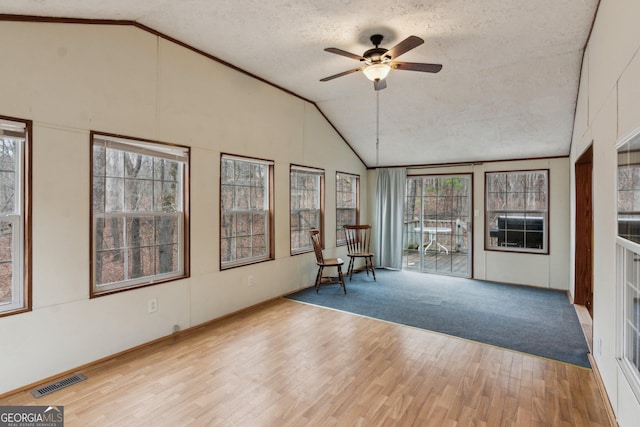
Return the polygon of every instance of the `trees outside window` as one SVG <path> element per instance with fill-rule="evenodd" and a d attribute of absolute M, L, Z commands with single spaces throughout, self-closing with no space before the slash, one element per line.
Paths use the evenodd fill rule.
<path fill-rule="evenodd" d="M 490 172 L 485 173 L 486 206 L 485 249 L 492 250 L 538 253 L 548 254 L 548 216 L 549 170 L 531 170 L 529 171 Z"/>
<path fill-rule="evenodd" d="M 187 245 L 189 228 L 187 210 L 189 148 L 148 141 L 92 133 L 92 242 L 92 296 L 182 278 L 188 275 Z"/>
<path fill-rule="evenodd" d="M 323 216 L 324 208 L 323 204 L 324 198 L 324 170 L 294 165 L 290 166 L 290 239 L 291 254 L 298 254 L 312 251 L 313 247 L 310 237 L 310 229 L 316 229 L 320 230 L 320 236 L 323 236 Z"/>
<path fill-rule="evenodd" d="M 618 173 L 617 205 L 618 209 L 618 235 L 633 242 L 640 244 L 640 156 L 638 152 L 633 152 L 627 157 L 630 157 L 630 163 L 623 163 L 619 158 Z"/>
<path fill-rule="evenodd" d="M 360 176 L 351 174 L 339 172 L 336 173 L 336 242 L 337 246 L 346 245 L 346 239 L 343 227 L 345 225 L 355 225 L 359 224 L 359 192 Z"/>
<path fill-rule="evenodd" d="M 31 229 L 29 208 L 31 197 L 31 187 L 28 170 L 31 163 L 30 146 L 31 122 L 0 117 L 0 316 L 20 313 L 31 309 L 30 251 L 29 246 Z"/>
<path fill-rule="evenodd" d="M 274 259 L 273 239 L 273 161 L 255 159 L 223 154 L 221 158 L 221 177 L 220 200 L 221 217 L 220 222 L 220 265 L 223 269 Z"/>

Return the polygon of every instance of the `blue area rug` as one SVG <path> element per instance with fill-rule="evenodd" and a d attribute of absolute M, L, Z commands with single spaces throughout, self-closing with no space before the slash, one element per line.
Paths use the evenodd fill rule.
<path fill-rule="evenodd" d="M 588 354 L 589 350 L 576 313 L 565 291 L 497 283 L 414 272 L 382 270 L 376 270 L 377 282 L 364 273 L 354 274 L 352 282 L 346 279 L 347 291 L 345 295 L 339 285 L 323 285 L 317 294 L 313 286 L 286 296 L 291 299 L 429 330 L 589 368 Z"/>

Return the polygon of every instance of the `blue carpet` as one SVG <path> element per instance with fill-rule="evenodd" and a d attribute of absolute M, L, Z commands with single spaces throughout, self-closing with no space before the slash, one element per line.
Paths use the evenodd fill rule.
<path fill-rule="evenodd" d="M 377 283 L 364 273 L 354 274 L 352 282 L 346 280 L 347 290 L 346 296 L 338 284 L 321 286 L 319 293 L 312 287 L 290 294 L 287 298 L 433 331 L 560 361 L 589 368 L 588 347 L 576 313 L 565 291 L 505 284 L 404 271 L 376 270 Z"/>

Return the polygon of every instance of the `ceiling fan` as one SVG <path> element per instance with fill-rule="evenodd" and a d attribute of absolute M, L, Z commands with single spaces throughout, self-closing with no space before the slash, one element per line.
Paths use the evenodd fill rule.
<path fill-rule="evenodd" d="M 386 88 L 386 83 L 385 79 L 391 69 L 427 72 L 434 73 L 439 72 L 442 68 L 442 64 L 436 64 L 401 62 L 395 61 L 396 58 L 414 48 L 424 43 L 424 40 L 415 36 L 410 36 L 389 50 L 379 47 L 384 37 L 378 33 L 369 37 L 375 47 L 366 51 L 361 56 L 336 48 L 324 48 L 325 51 L 357 60 L 363 63 L 360 67 L 340 73 L 319 80 L 323 82 L 356 72 L 362 71 L 368 79 L 374 82 L 374 88 L 376 91 Z"/>

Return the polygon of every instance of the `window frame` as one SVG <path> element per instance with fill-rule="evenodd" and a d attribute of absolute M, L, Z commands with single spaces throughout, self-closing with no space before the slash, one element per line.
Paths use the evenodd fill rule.
<path fill-rule="evenodd" d="M 273 260 L 275 259 L 275 227 L 274 220 L 275 216 L 274 207 L 274 176 L 275 161 L 264 159 L 227 153 L 221 153 L 219 167 L 220 167 L 219 196 L 219 267 L 220 271 Z M 265 175 L 266 185 L 263 187 L 268 194 L 263 198 L 266 205 L 265 214 L 265 220 L 267 223 L 265 226 L 266 234 L 265 232 L 267 253 L 263 256 L 243 258 L 239 260 L 227 261 L 223 261 L 223 219 L 225 211 L 223 209 L 223 178 L 222 165 L 224 160 L 230 160 L 247 163 L 260 164 L 267 167 L 267 172 Z M 252 212 L 251 209 L 242 210 L 234 209 L 229 212 Z"/>
<path fill-rule="evenodd" d="M 622 205 L 628 203 L 628 197 L 621 198 L 622 193 L 631 190 L 632 196 L 640 192 L 640 188 L 632 182 L 632 189 L 624 188 L 621 184 L 620 168 L 633 166 L 640 171 L 640 127 L 616 144 L 617 165 L 616 178 L 616 290 L 617 297 L 616 336 L 616 361 L 623 375 L 636 398 L 640 400 L 640 263 L 640 240 L 637 233 L 638 227 L 627 222 L 630 221 L 640 221 L 640 213 L 637 209 L 627 210 L 621 210 Z M 633 201 L 635 206 L 635 196 Z"/>
<path fill-rule="evenodd" d="M 0 317 L 8 316 L 27 312 L 32 310 L 32 140 L 33 122 L 29 120 L 0 115 L 0 135 L 4 135 L 7 131 L 7 136 L 21 141 L 20 148 L 20 157 L 16 164 L 20 168 L 19 176 L 16 181 L 18 198 L 16 212 L 9 214 L 1 214 L 0 218 L 6 218 L 13 224 L 18 223 L 18 233 L 13 235 L 12 244 L 12 253 L 18 255 L 12 258 L 12 301 L 6 304 L 0 305 Z"/>
<path fill-rule="evenodd" d="M 90 298 L 99 297 L 116 293 L 178 280 L 190 277 L 190 147 L 163 142 L 96 131 L 90 131 L 90 261 Z M 95 179 L 94 148 L 101 145 L 109 149 L 144 155 L 149 157 L 173 160 L 181 164 L 180 184 L 181 209 L 174 212 L 167 212 L 155 210 L 127 211 L 123 209 L 117 212 L 106 212 L 98 213 L 94 212 L 94 183 Z M 96 243 L 97 237 L 97 218 L 121 218 L 125 220 L 135 217 L 140 218 L 165 217 L 178 217 L 177 225 L 178 233 L 177 268 L 175 272 L 159 273 L 100 285 L 96 284 L 97 251 Z M 121 179 L 126 179 L 124 171 Z M 162 246 L 154 243 L 153 247 Z"/>
<path fill-rule="evenodd" d="M 360 225 L 360 175 L 344 172 L 337 171 L 336 174 L 336 246 L 344 246 L 348 244 L 344 235 L 343 224 L 338 223 L 339 213 L 338 215 L 339 210 L 354 210 L 355 221 L 355 225 Z M 339 208 L 339 199 L 338 194 L 343 192 L 338 192 L 338 187 L 340 175 L 350 177 L 354 179 L 354 185 L 355 189 L 354 202 L 355 206 L 352 208 Z"/>
<path fill-rule="evenodd" d="M 640 245 L 617 235 L 616 240 L 616 288 L 618 311 L 617 309 L 616 361 L 634 394 L 640 400 L 640 363 L 638 353 L 640 346 L 638 340 L 637 325 L 630 325 L 629 317 L 640 316 L 637 295 L 634 299 L 633 309 L 629 311 L 629 291 L 639 294 L 638 271 L 638 261 L 640 257 Z M 630 350 L 630 345 L 636 349 L 635 361 L 630 359 L 628 354 Z M 635 283 L 630 283 L 628 274 L 631 270 L 632 275 L 631 282 L 635 279 Z M 631 334 L 635 335 L 635 341 L 631 342 Z"/>
<path fill-rule="evenodd" d="M 486 171 L 484 183 L 484 212 L 485 216 L 484 225 L 484 247 L 485 251 L 489 251 L 546 255 L 550 254 L 549 242 L 550 228 L 550 170 L 545 168 L 538 168 L 522 170 L 524 169 L 501 171 Z M 526 206 L 521 210 L 511 210 L 507 209 L 497 210 L 489 210 L 489 187 L 488 183 L 490 175 L 504 174 L 508 176 L 511 175 L 532 173 L 533 172 L 543 172 L 546 177 L 546 187 L 545 191 L 546 201 L 546 211 L 534 210 L 527 210 Z M 491 228 L 489 222 L 492 213 L 500 213 L 522 215 L 526 218 L 528 214 L 542 215 L 543 221 L 542 234 L 543 232 L 542 241 L 543 247 L 539 249 L 527 247 L 499 246 L 493 246 L 490 244 L 491 236 Z"/>
<path fill-rule="evenodd" d="M 289 221 L 290 225 L 289 229 L 290 243 L 290 255 L 297 255 L 312 252 L 314 249 L 309 236 L 308 245 L 297 248 L 293 247 L 294 240 L 293 237 L 293 224 L 290 217 L 296 212 L 311 211 L 318 212 L 318 228 L 320 232 L 319 236 L 322 247 L 324 247 L 324 216 L 325 208 L 324 204 L 325 194 L 325 170 L 320 168 L 310 167 L 294 164 L 290 164 L 289 177 L 289 196 L 290 212 Z M 318 177 L 318 187 L 316 191 L 318 196 L 317 202 L 318 206 L 314 209 L 295 209 L 293 201 L 293 192 L 292 179 L 294 173 L 299 174 L 304 174 Z"/>

